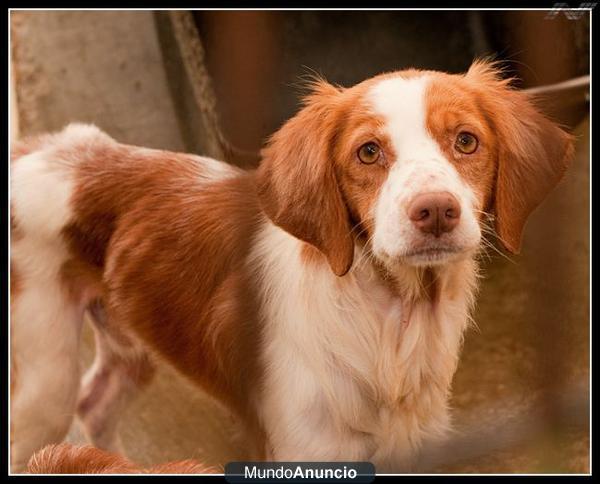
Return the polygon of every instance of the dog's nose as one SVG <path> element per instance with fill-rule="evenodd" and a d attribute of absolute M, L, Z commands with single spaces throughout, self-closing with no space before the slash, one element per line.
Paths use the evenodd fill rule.
<path fill-rule="evenodd" d="M 432 234 L 438 237 L 443 233 L 449 232 L 453 230 L 459 222 L 461 213 L 460 205 L 458 201 L 453 195 L 448 192 L 437 192 L 431 193 L 420 194 L 413 199 L 408 208 L 408 215 L 413 224 L 423 232 Z"/>

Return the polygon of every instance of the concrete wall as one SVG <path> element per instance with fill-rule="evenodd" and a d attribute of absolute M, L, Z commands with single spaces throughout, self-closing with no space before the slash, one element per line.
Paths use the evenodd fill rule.
<path fill-rule="evenodd" d="M 89 11 L 33 11 L 25 12 L 13 11 L 11 15 L 13 50 L 22 136 L 60 128 L 70 121 L 93 122 L 121 141 L 153 147 L 177 150 L 184 148 L 168 86 L 152 13 L 144 11 L 95 12 Z"/>

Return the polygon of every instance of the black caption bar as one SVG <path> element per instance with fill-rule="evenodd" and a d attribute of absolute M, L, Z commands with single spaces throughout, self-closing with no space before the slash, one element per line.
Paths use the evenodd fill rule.
<path fill-rule="evenodd" d="M 371 483 L 375 477 L 375 466 L 369 462 L 232 462 L 225 465 L 225 480 L 232 484 L 243 484 L 273 482 L 300 483 L 312 482 L 335 483 L 343 482 L 354 483 Z"/>

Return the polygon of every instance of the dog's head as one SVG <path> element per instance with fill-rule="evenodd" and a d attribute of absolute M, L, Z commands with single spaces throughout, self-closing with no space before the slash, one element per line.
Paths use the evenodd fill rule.
<path fill-rule="evenodd" d="M 513 89 L 492 64 L 477 60 L 465 75 L 413 70 L 380 75 L 350 88 L 339 88 L 320 80 L 315 82 L 302 110 L 273 135 L 263 152 L 263 159 L 258 171 L 258 190 L 263 209 L 275 224 L 321 251 L 337 275 L 344 275 L 352 265 L 355 242 L 367 244 L 381 263 L 390 268 L 400 264 L 431 266 L 472 255 L 480 245 L 486 214 L 494 213 L 496 234 L 506 249 L 516 254 L 520 249 L 522 231 L 528 216 L 561 178 L 573 155 L 573 138 L 538 112 L 525 93 Z"/>

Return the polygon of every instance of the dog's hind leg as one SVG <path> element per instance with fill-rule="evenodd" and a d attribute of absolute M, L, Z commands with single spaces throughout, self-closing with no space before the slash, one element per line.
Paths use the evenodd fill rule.
<path fill-rule="evenodd" d="M 94 446 L 110 451 L 123 453 L 118 432 L 119 419 L 125 409 L 141 388 L 149 384 L 154 374 L 154 366 L 150 360 L 149 355 L 135 339 L 119 330 L 113 322 L 109 321 L 104 307 L 100 301 L 95 301 L 89 308 L 94 331 L 96 352 L 94 363 L 84 376 L 77 406 L 77 414 L 86 437 Z"/>
<path fill-rule="evenodd" d="M 82 306 L 72 299 L 48 261 L 44 267 L 40 258 L 40 264 L 16 264 L 11 260 L 11 296 L 10 345 L 11 349 L 10 386 L 10 450 L 11 472 L 22 472 L 33 453 L 48 444 L 61 442 L 67 434 L 73 419 L 80 379 L 79 368 L 79 344 L 83 313 Z M 22 255 L 22 246 L 25 242 L 13 245 L 13 252 L 17 257 Z"/>

